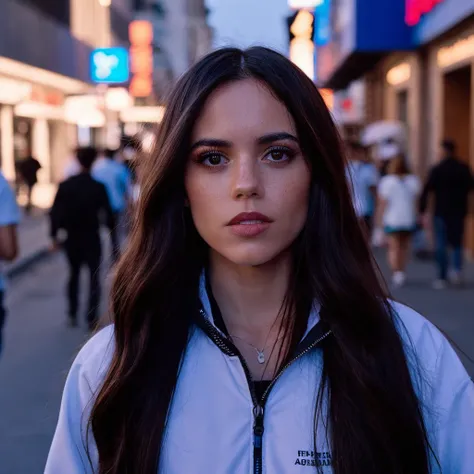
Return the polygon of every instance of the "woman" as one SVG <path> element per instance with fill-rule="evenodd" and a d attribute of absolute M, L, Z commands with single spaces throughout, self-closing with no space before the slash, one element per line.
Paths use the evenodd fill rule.
<path fill-rule="evenodd" d="M 392 159 L 388 168 L 388 174 L 381 179 L 378 189 L 379 222 L 383 223 L 384 230 L 388 243 L 388 260 L 392 273 L 392 278 L 394 286 L 400 286 L 404 284 L 406 279 L 405 271 L 409 257 L 411 239 L 417 228 L 417 204 L 421 186 L 419 179 L 409 172 L 404 155 L 399 155 Z"/>
<path fill-rule="evenodd" d="M 474 422 L 474 399 L 471 381 L 448 343 L 435 328 L 409 308 L 387 302 L 352 206 L 338 136 L 325 104 L 311 80 L 284 57 L 265 48 L 226 49 L 211 53 L 181 78 L 169 100 L 154 152 L 146 161 L 135 232 L 118 269 L 112 296 L 115 324 L 98 334 L 82 349 L 68 376 L 57 429 L 46 468 L 46 474 L 111 474 L 296 473 L 377 474 L 451 472 L 467 474 L 474 462 L 471 446 Z"/>

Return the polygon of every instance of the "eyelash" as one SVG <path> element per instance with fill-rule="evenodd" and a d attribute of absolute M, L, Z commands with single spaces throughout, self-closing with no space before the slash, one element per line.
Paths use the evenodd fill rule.
<path fill-rule="evenodd" d="M 212 150 L 208 150 L 200 155 L 198 157 L 196 161 L 200 164 L 204 164 L 205 160 L 214 156 L 225 157 L 225 155 L 220 151 L 216 149 L 210 149 Z M 213 166 L 215 167 L 217 167 L 218 166 Z M 212 166 L 208 166 L 211 167 L 213 167 Z"/>
<path fill-rule="evenodd" d="M 281 146 L 276 146 L 272 147 L 266 151 L 265 157 L 269 155 L 273 152 L 280 152 L 284 153 L 287 157 L 287 159 L 286 160 L 278 161 L 272 161 L 272 163 L 276 164 L 281 163 L 285 163 L 290 162 L 293 158 L 295 154 L 295 152 L 289 148 L 284 146 L 279 145 Z"/>
<path fill-rule="evenodd" d="M 272 163 L 277 165 L 280 163 L 286 163 L 290 162 L 296 153 L 288 147 L 283 146 L 279 145 L 269 148 L 265 153 L 265 158 L 273 152 L 282 152 L 287 156 L 287 160 L 275 161 L 269 161 Z M 197 159 L 197 163 L 202 164 L 208 159 L 214 156 L 218 156 L 227 159 L 224 154 L 220 151 L 216 149 L 212 149 L 205 152 L 200 155 Z M 222 165 L 203 165 L 212 168 L 216 168 Z"/>

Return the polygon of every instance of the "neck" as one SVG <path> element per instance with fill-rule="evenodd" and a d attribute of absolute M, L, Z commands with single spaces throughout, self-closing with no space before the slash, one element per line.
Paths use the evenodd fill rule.
<path fill-rule="evenodd" d="M 264 344 L 270 333 L 278 333 L 280 325 L 276 323 L 282 307 L 288 286 L 291 268 L 291 256 L 289 251 L 273 261 L 259 266 L 243 266 L 234 264 L 220 255 L 211 252 L 210 263 L 210 280 L 213 293 L 229 333 L 260 346 Z"/>

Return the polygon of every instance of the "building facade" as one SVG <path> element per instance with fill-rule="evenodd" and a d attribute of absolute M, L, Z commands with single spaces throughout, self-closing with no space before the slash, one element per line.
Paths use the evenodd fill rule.
<path fill-rule="evenodd" d="M 425 178 L 432 165 L 440 159 L 439 143 L 445 138 L 453 139 L 457 143 L 459 157 L 474 169 L 474 73 L 474 0 L 418 0 L 379 2 L 368 0 L 331 0 L 330 27 L 330 38 L 324 46 L 318 48 L 318 70 L 320 83 L 338 90 L 346 90 L 354 81 L 365 80 L 365 123 L 386 119 L 402 121 L 407 127 L 407 155 L 411 166 L 420 177 Z M 466 240 L 466 250 L 474 257 L 474 221 L 470 218 Z M 379 11 L 377 4 L 383 5 L 384 11 Z"/>
<path fill-rule="evenodd" d="M 0 4 L 0 168 L 9 181 L 16 182 L 16 163 L 30 153 L 38 159 L 42 166 L 39 176 L 39 184 L 33 198 L 36 204 L 45 207 L 49 205 L 57 182 L 61 179 L 64 166 L 78 140 L 78 124 L 66 118 L 65 105 L 69 97 L 95 92 L 90 80 L 90 56 L 93 48 L 127 43 L 128 23 L 132 16 L 131 1 L 123 0 L 2 0 Z"/>

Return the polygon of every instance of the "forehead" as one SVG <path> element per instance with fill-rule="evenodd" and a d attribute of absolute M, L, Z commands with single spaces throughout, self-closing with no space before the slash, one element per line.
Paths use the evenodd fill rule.
<path fill-rule="evenodd" d="M 246 79 L 227 84 L 220 87 L 209 96 L 195 124 L 193 131 L 193 141 L 204 137 L 223 138 L 236 141 L 242 138 L 259 137 L 272 132 L 285 131 L 296 135 L 296 130 L 293 119 L 283 103 L 278 100 L 263 84 L 253 79 Z"/>

